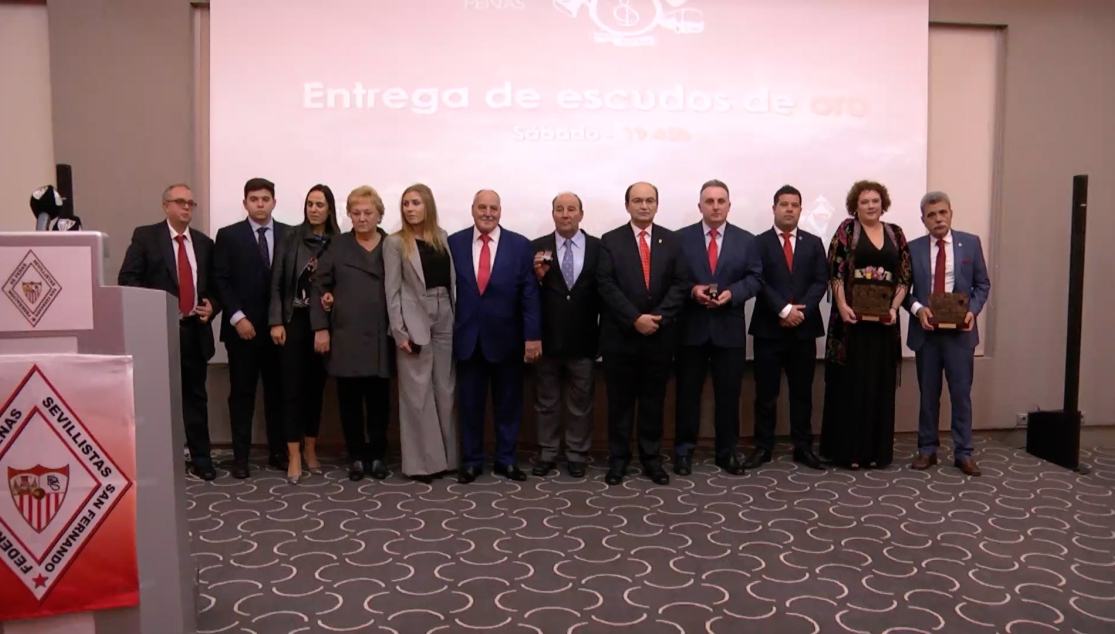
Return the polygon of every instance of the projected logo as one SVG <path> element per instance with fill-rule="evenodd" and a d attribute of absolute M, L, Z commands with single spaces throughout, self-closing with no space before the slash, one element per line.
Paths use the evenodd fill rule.
<path fill-rule="evenodd" d="M 594 40 L 599 43 L 610 43 L 616 46 L 653 46 L 656 42 L 656 37 L 650 33 L 656 29 L 665 29 L 682 35 L 702 33 L 705 26 L 702 12 L 696 8 L 684 6 L 688 0 L 553 0 L 554 9 L 572 18 L 577 18 L 582 8 L 587 8 L 589 16 L 599 30 L 594 35 Z"/>

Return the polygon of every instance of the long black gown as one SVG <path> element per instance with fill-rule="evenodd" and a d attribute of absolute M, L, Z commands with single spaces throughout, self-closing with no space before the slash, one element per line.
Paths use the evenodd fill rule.
<path fill-rule="evenodd" d="M 895 398 L 897 367 L 900 360 L 900 347 L 895 345 L 895 332 L 900 326 L 865 321 L 849 324 L 841 322 L 835 328 L 837 336 L 844 335 L 840 344 L 844 347 L 843 364 L 834 359 L 826 359 L 825 379 L 826 383 L 820 451 L 822 455 L 841 467 L 856 464 L 860 467 L 883 467 L 892 463 L 895 420 Z M 875 247 L 865 233 L 859 238 L 852 260 L 856 271 L 871 270 L 872 280 L 860 279 L 856 282 L 884 284 L 896 289 L 902 265 L 901 251 L 888 232 L 884 232 L 884 243 L 881 249 Z M 830 319 L 842 320 L 834 305 Z M 835 329 L 831 328 L 829 334 L 831 347 Z M 879 276 L 880 268 L 888 274 Z"/>

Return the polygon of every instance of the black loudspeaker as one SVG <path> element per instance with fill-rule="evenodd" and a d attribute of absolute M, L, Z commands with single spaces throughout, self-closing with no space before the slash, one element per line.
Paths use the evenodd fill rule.
<path fill-rule="evenodd" d="M 63 199 L 63 206 L 60 217 L 66 218 L 70 218 L 74 215 L 73 186 L 72 167 L 67 164 L 56 164 L 56 189 Z"/>
<path fill-rule="evenodd" d="M 1073 181 L 1068 311 L 1065 368 L 1064 401 L 1062 410 L 1032 412 L 1028 413 L 1026 452 L 1067 469 L 1076 470 L 1079 466 L 1080 436 L 1082 417 L 1078 410 L 1084 278 L 1088 175 L 1076 175 Z"/>

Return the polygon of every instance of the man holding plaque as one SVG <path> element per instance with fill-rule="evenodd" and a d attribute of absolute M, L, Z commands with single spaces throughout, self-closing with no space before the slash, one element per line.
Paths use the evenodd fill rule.
<path fill-rule="evenodd" d="M 918 454 L 911 465 L 912 469 L 923 470 L 937 463 L 939 413 L 943 373 L 948 382 L 951 401 L 954 465 L 967 475 L 978 476 L 982 474 L 973 459 L 971 388 L 973 377 L 974 351 L 979 341 L 976 319 L 989 295 L 990 283 L 979 238 L 971 234 L 951 230 L 952 212 L 949 197 L 943 192 L 929 192 L 921 200 L 922 219 L 930 234 L 909 242 L 913 283 L 904 305 L 920 321 L 920 326 L 911 323 L 907 344 L 915 352 L 920 394 Z"/>

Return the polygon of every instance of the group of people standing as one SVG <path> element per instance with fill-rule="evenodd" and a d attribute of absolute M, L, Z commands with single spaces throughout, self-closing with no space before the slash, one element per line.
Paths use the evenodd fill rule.
<path fill-rule="evenodd" d="M 893 459 L 896 384 L 901 358 L 900 307 L 914 314 L 907 343 L 915 352 L 921 399 L 916 470 L 936 465 L 942 372 L 950 385 L 955 465 L 968 475 L 979 475 L 972 453 L 970 392 L 979 313 L 991 288 L 978 237 L 951 229 L 952 204 L 942 192 L 927 193 L 920 206 L 928 235 L 908 243 L 900 226 L 881 220 L 891 201 L 882 183 L 858 181 L 847 195 L 848 219 L 841 223 L 826 250 L 820 238 L 798 228 L 802 194 L 788 184 L 773 194 L 773 228 L 757 235 L 729 223 L 729 186 L 715 179 L 700 186 L 700 221 L 675 232 L 656 224 L 658 190 L 652 183 L 633 183 L 623 195 L 631 221 L 597 238 L 579 228 L 585 211 L 574 193 L 561 193 L 551 201 L 555 231 L 532 241 L 500 226 L 501 200 L 494 190 L 477 191 L 472 204 L 473 227 L 450 235 L 440 227 L 433 192 L 421 183 L 405 189 L 400 201 L 401 228 L 390 236 L 381 229 L 385 205 L 373 187 L 358 187 L 344 201 L 353 230 L 340 234 L 334 194 L 318 184 L 305 197 L 303 223 L 292 227 L 274 220 L 275 184 L 257 177 L 244 184 L 245 220 L 218 230 L 216 242 L 189 226 L 197 203 L 187 185 L 172 185 L 162 193 L 166 221 L 136 229 L 119 275 L 119 284 L 161 289 L 178 298 L 184 422 L 193 473 L 204 480 L 215 479 L 208 433 L 206 363 L 215 354 L 210 320 L 221 314 L 220 336 L 228 352 L 234 477 L 246 479 L 257 384 L 262 377 L 270 463 L 295 484 L 321 468 L 316 452 L 325 376 L 334 375 L 351 479 L 385 478 L 390 377 L 397 376 L 402 472 L 424 483 L 454 471 L 462 484 L 483 474 L 485 421 L 490 393 L 495 434 L 494 474 L 518 481 L 528 478 L 516 462 L 526 364 L 534 364 L 539 456 L 531 473 L 542 478 L 556 470 L 564 432 L 566 468 L 571 477 L 584 477 L 591 447 L 595 375 L 600 358 L 607 390 L 608 484 L 617 485 L 628 476 L 633 436 L 644 475 L 661 485 L 670 481 L 661 459 L 667 380 L 676 376 L 674 474 L 689 476 L 700 426 L 702 389 L 711 372 L 714 395 L 715 465 L 734 476 L 772 460 L 777 401 L 783 374 L 787 377 L 794 461 L 821 470 L 826 460 L 849 469 L 886 467 Z M 747 333 L 754 337 L 755 449 L 745 458 L 737 454 Z M 811 421 L 817 338 L 826 333 L 819 304 L 831 296 L 825 352 L 825 398 L 819 455 L 815 454 Z M 852 285 L 881 284 L 892 299 L 889 319 L 867 321 L 850 306 Z M 946 331 L 935 327 L 929 294 L 959 292 L 970 297 L 964 327 Z M 749 330 L 743 308 L 751 298 L 756 300 Z"/>

